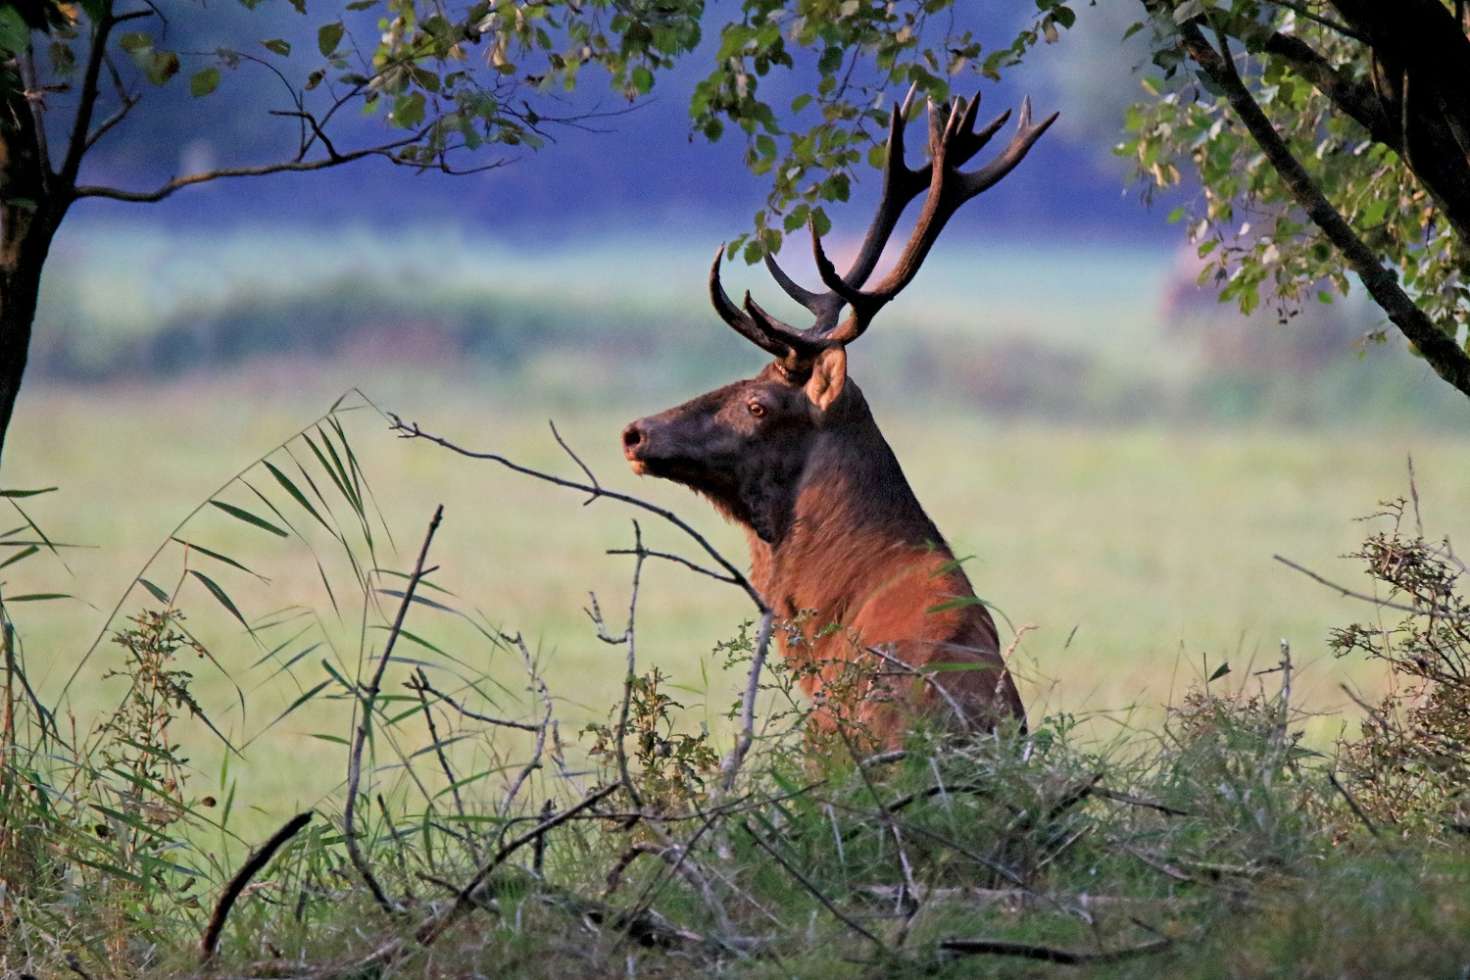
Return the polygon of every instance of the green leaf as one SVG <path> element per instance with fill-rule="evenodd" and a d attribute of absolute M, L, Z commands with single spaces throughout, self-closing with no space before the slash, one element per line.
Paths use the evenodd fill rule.
<path fill-rule="evenodd" d="M 189 574 L 197 578 L 223 607 L 249 631 L 249 626 L 244 617 L 227 592 L 210 578 L 197 570 L 190 570 Z"/>
<path fill-rule="evenodd" d="M 215 91 L 220 81 L 220 72 L 218 68 L 208 67 L 194 74 L 190 80 L 190 94 L 195 97 L 204 97 Z"/>
<path fill-rule="evenodd" d="M 1186 0 L 1174 9 L 1173 18 L 1175 23 L 1182 24 L 1204 13 L 1205 5 L 1203 0 Z"/>
<path fill-rule="evenodd" d="M 1206 682 L 1208 683 L 1217 680 L 1227 675 L 1231 672 L 1231 668 L 1227 661 L 1214 670 Z"/>
<path fill-rule="evenodd" d="M 142 32 L 129 32 L 122 34 L 119 38 L 119 45 L 125 51 L 132 53 L 153 48 L 153 39 L 149 34 Z"/>
<path fill-rule="evenodd" d="M 338 21 L 323 26 L 319 29 L 317 37 L 319 51 L 325 57 L 330 57 L 336 50 L 344 34 L 344 25 Z"/>
<path fill-rule="evenodd" d="M 154 52 L 152 58 L 142 67 L 150 82 L 157 86 L 162 86 L 180 71 L 181 64 L 178 55 L 172 52 Z"/>
<path fill-rule="evenodd" d="M 0 563 L 0 569 L 20 562 L 39 552 L 39 546 L 35 545 L 30 545 Z"/>
<path fill-rule="evenodd" d="M 416 91 L 410 94 L 402 96 L 395 100 L 392 116 L 393 122 L 405 128 L 414 128 L 422 124 L 425 114 L 426 99 L 423 92 Z"/>
<path fill-rule="evenodd" d="M 336 681 L 330 677 L 306 691 L 293 701 L 268 727 L 274 727 L 299 708 L 311 700 L 324 689 Z"/>
<path fill-rule="evenodd" d="M 282 487 L 293 499 L 325 528 L 335 536 L 333 529 L 295 484 L 280 470 L 269 461 L 265 461 L 264 465 Z"/>
<path fill-rule="evenodd" d="M 183 546 L 259 579 L 264 582 L 268 580 L 254 572 L 243 564 L 227 555 L 212 550 L 205 547 L 178 537 L 170 539 Z"/>
<path fill-rule="evenodd" d="M 286 41 L 282 39 L 269 39 L 261 42 L 263 46 L 272 52 L 285 57 L 290 55 L 291 51 L 291 45 Z"/>
<path fill-rule="evenodd" d="M 972 596 L 959 596 L 927 608 L 924 612 L 931 615 L 962 608 L 977 606 L 987 608 L 992 608 L 992 604 L 978 597 Z"/>
<path fill-rule="evenodd" d="M 7 603 L 50 601 L 61 599 L 75 598 L 71 595 L 64 593 L 31 593 L 21 595 L 0 597 L 0 602 Z"/>
<path fill-rule="evenodd" d="M 18 10 L 7 2 L 0 10 L 0 53 L 13 55 L 25 52 L 29 43 L 31 30 Z"/>
<path fill-rule="evenodd" d="M 210 503 L 214 506 L 237 519 L 272 533 L 283 538 L 289 536 L 287 531 L 242 508 L 217 500 L 211 500 Z"/>
<path fill-rule="evenodd" d="M 54 486 L 39 489 L 23 490 L 0 490 L 0 498 L 18 499 L 36 496 L 56 491 L 59 487 Z"/>
<path fill-rule="evenodd" d="M 652 72 L 646 67 L 640 65 L 634 69 L 631 75 L 631 80 L 634 87 L 639 94 L 647 94 L 653 86 L 654 80 Z"/>
<path fill-rule="evenodd" d="M 158 586 L 147 579 L 139 578 L 138 583 L 142 585 L 158 602 L 162 603 L 166 606 L 170 604 L 170 598 L 168 594 Z"/>

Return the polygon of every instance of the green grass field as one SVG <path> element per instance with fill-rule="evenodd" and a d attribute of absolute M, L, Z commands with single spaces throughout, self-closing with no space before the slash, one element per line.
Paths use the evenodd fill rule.
<path fill-rule="evenodd" d="M 1376 501 L 1408 492 L 1406 457 L 1413 453 L 1428 525 L 1458 538 L 1470 501 L 1462 439 L 1387 432 L 1102 428 L 994 421 L 880 402 L 874 407 L 920 497 L 967 565 L 976 587 L 1014 626 L 1033 625 L 1017 652 L 1016 667 L 1032 717 L 1063 711 L 1092 718 L 1100 735 L 1122 726 L 1152 727 L 1174 692 L 1228 661 L 1228 685 L 1255 685 L 1247 670 L 1275 664 L 1284 638 L 1301 668 L 1297 701 L 1320 715 L 1308 727 L 1313 741 L 1328 743 L 1356 714 L 1340 683 L 1376 691 L 1383 680 L 1373 665 L 1335 660 L 1325 650 L 1326 631 L 1366 612 L 1271 559 L 1279 553 L 1355 587 L 1362 575 L 1339 556 L 1353 548 Z M 603 481 L 677 509 L 743 565 L 743 539 L 694 496 L 627 473 L 616 437 L 625 420 L 665 406 L 667 395 L 598 409 L 539 402 L 532 392 L 500 389 L 494 379 L 429 367 L 383 376 L 365 364 L 326 367 L 280 363 L 231 377 L 81 389 L 34 387 L 23 400 L 6 468 L 11 486 L 62 486 L 62 492 L 37 499 L 28 510 L 54 538 L 90 546 L 63 553 L 75 577 L 39 557 L 16 570 L 9 591 L 70 591 L 86 601 L 32 604 L 20 618 L 32 671 L 44 697 L 57 692 L 131 578 L 176 522 L 236 471 L 320 414 L 350 383 L 362 383 L 383 405 L 461 443 L 574 476 L 545 426 L 550 417 Z M 382 563 L 406 570 L 435 503 L 445 503 L 446 523 L 434 550 L 439 582 L 500 628 L 522 632 L 540 652 L 567 732 L 606 712 L 621 684 L 620 653 L 596 641 L 583 611 L 590 590 L 612 611 L 625 606 L 630 562 L 603 552 L 632 542 L 631 512 L 605 500 L 584 508 L 580 497 L 422 444 L 396 440 L 376 416 L 359 411 L 347 427 L 398 543 Z M 738 592 L 671 567 L 648 570 L 640 613 L 640 656 L 683 685 L 690 716 L 719 731 L 738 680 L 715 669 L 710 650 L 750 614 Z M 179 600 L 212 651 L 249 696 L 243 718 L 232 684 L 207 666 L 199 669 L 202 700 L 233 738 L 258 730 L 323 675 L 313 656 L 266 683 L 275 667 L 249 668 L 261 651 L 193 581 Z M 207 513 L 185 535 L 270 577 L 270 586 L 196 556 L 252 617 L 296 602 L 331 611 L 306 551 L 216 513 Z M 306 735 L 346 728 L 346 715 L 330 706 L 288 718 L 233 767 L 269 813 L 328 794 L 342 778 L 341 747 Z M 508 706 L 525 692 L 519 663 L 489 660 L 484 645 L 431 612 L 419 611 L 419 630 L 460 646 L 466 658 L 505 685 Z M 117 656 L 103 643 L 71 696 L 80 724 L 117 691 L 95 679 Z M 336 630 L 351 670 L 357 625 L 350 615 Z M 151 575 L 168 590 L 181 569 L 175 556 Z M 644 519 L 651 540 L 683 547 L 676 536 Z M 218 754 L 209 749 L 195 760 L 213 774 Z M 237 488 L 223 498 L 261 509 Z M 122 611 L 140 608 L 148 597 L 136 590 Z"/>

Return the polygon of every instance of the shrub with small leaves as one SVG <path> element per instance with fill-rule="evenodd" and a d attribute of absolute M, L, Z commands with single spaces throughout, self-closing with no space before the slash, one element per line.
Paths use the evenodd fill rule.
<path fill-rule="evenodd" d="M 667 694 L 668 676 L 655 666 L 650 672 L 631 679 L 628 694 L 628 719 L 625 731 L 618 730 L 622 704 L 614 706 L 609 723 L 589 723 L 582 731 L 592 739 L 589 755 L 606 758 L 617 757 L 620 738 L 632 743 L 631 759 L 638 766 L 630 774 L 645 806 L 656 812 L 677 810 L 704 793 L 706 778 L 715 771 L 719 760 L 706 729 L 695 733 L 680 731 L 677 724 L 678 714 L 686 707 Z"/>
<path fill-rule="evenodd" d="M 1384 823 L 1423 826 L 1462 833 L 1470 832 L 1470 603 L 1462 593 L 1460 580 L 1466 569 L 1446 538 L 1436 543 L 1425 539 L 1416 509 L 1401 497 L 1381 505 L 1388 529 L 1372 533 L 1352 556 L 1361 560 L 1369 577 L 1384 589 L 1385 612 L 1400 611 L 1403 617 L 1394 625 L 1378 620 L 1335 629 L 1330 644 L 1341 657 L 1358 652 L 1387 665 L 1394 681 L 1391 689 L 1363 719 L 1360 738 L 1341 742 L 1342 764 L 1365 811 Z"/>

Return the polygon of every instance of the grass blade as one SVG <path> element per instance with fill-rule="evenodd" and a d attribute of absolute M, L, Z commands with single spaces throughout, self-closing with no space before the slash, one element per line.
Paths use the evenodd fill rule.
<path fill-rule="evenodd" d="M 239 520 L 284 538 L 289 536 L 287 531 L 242 508 L 222 501 L 212 499 L 208 501 L 214 506 Z"/>
<path fill-rule="evenodd" d="M 190 574 L 200 581 L 222 606 L 236 618 L 247 631 L 251 630 L 247 621 L 226 591 L 210 578 L 197 570 L 190 570 Z"/>
<path fill-rule="evenodd" d="M 281 470 L 267 460 L 263 464 L 284 490 L 304 509 L 331 533 L 335 534 L 334 530 L 300 490 Z"/>
<path fill-rule="evenodd" d="M 171 600 L 169 595 L 157 585 L 146 579 L 140 577 L 138 581 L 157 601 L 167 606 L 171 604 Z"/>
<path fill-rule="evenodd" d="M 178 537 L 173 537 L 172 540 L 187 548 L 244 572 L 269 585 L 269 579 L 255 572 L 236 560 L 224 554 Z"/>
<path fill-rule="evenodd" d="M 0 569 L 20 562 L 39 552 L 39 547 L 35 545 L 30 545 L 0 563 Z"/>

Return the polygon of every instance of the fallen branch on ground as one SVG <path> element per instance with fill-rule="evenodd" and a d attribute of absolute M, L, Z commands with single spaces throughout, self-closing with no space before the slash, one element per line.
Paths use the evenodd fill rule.
<path fill-rule="evenodd" d="M 233 905 L 247 885 L 269 862 L 276 852 L 310 822 L 312 813 L 308 811 L 293 817 L 252 854 L 226 885 L 213 911 L 201 940 L 200 963 L 208 963 L 214 956 L 222 931 Z"/>

